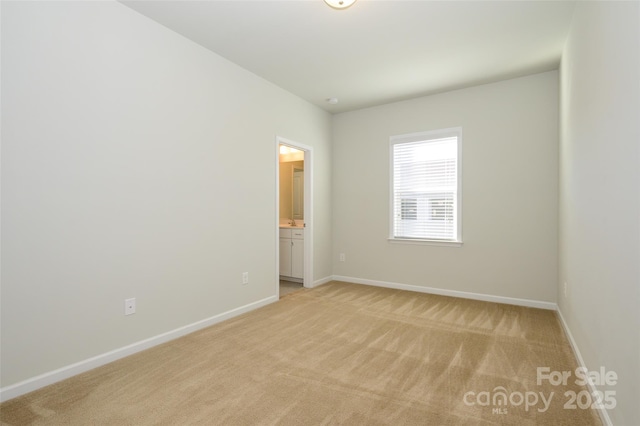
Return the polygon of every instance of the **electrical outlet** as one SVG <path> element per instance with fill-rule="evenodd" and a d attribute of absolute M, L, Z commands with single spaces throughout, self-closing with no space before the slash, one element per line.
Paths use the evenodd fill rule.
<path fill-rule="evenodd" d="M 249 283 L 249 273 L 247 272 L 243 272 L 242 275 L 242 284 L 245 285 Z"/>
<path fill-rule="evenodd" d="M 124 314 L 127 315 L 135 314 L 136 310 L 136 300 L 135 298 L 131 298 L 129 299 L 125 299 L 125 307 Z"/>
<path fill-rule="evenodd" d="M 339 257 L 339 261 L 341 262 L 345 262 L 346 261 L 346 257 L 345 253 L 340 253 Z"/>
<path fill-rule="evenodd" d="M 567 282 L 564 282 L 563 288 L 564 296 L 565 297 L 567 297 Z"/>

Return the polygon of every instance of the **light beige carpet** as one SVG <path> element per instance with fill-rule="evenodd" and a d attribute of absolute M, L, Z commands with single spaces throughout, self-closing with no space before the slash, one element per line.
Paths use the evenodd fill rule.
<path fill-rule="evenodd" d="M 564 409 L 565 391 L 583 391 L 571 381 L 566 386 L 536 385 L 536 367 L 549 367 L 551 371 L 574 371 L 577 365 L 554 313 L 549 311 L 343 283 L 333 282 L 312 290 L 299 290 L 276 303 L 7 402 L 0 405 L 0 420 L 7 425 L 49 424 L 63 425 L 273 425 L 486 425 L 501 424 L 524 425 L 600 425 L 596 413 L 588 409 Z M 546 411 L 542 402 L 525 410 L 525 404 L 515 404 L 529 392 L 554 394 Z M 505 405 L 491 403 L 501 387 L 512 400 Z M 480 405 L 486 403 L 484 391 L 490 393 L 490 405 Z"/>

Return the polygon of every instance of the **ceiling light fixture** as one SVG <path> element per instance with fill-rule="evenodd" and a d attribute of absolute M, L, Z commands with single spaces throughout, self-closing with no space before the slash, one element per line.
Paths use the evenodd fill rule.
<path fill-rule="evenodd" d="M 331 98 L 327 98 L 326 101 L 327 102 L 330 104 L 334 105 L 338 103 L 338 99 L 334 97 L 329 97 Z"/>
<path fill-rule="evenodd" d="M 324 0 L 326 4 L 335 9 L 345 9 L 349 7 L 354 4 L 356 0 Z"/>

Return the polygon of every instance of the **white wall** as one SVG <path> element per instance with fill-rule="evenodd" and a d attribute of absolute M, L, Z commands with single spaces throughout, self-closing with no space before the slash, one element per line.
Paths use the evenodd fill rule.
<path fill-rule="evenodd" d="M 616 391 L 617 408 L 609 413 L 615 425 L 640 425 L 640 255 L 640 2 L 585 2 L 577 6 L 570 34 L 563 56 L 561 70 L 560 233 L 560 269 L 559 306 L 587 366 L 591 370 L 598 370 L 602 366 L 618 373 L 619 383 L 611 389 Z M 565 298 L 563 287 L 564 281 L 569 287 Z"/>
<path fill-rule="evenodd" d="M 276 287 L 276 135 L 314 147 L 315 184 L 315 280 L 330 276 L 331 179 L 330 115 L 259 78 L 116 2 L 2 2 L 2 226 L 1 387 L 6 386 L 275 295 Z M 124 298 L 137 297 L 137 314 L 124 317 Z M 241 286 L 241 272 L 250 271 L 250 285 Z"/>
<path fill-rule="evenodd" d="M 557 285 L 557 219 L 558 73 L 554 71 L 535 75 L 342 114 L 334 115 L 333 200 L 334 274 L 351 278 L 548 302 L 555 302 Z M 463 248 L 397 244 L 388 242 L 389 230 L 389 136 L 461 126 L 463 133 Z M 338 262 L 339 253 L 346 253 L 346 262 Z"/>

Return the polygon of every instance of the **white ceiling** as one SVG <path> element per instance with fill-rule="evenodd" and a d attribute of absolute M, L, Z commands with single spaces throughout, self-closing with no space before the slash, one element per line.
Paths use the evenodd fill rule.
<path fill-rule="evenodd" d="M 122 3 L 271 82 L 330 112 L 340 112 L 540 72 L 557 69 L 575 5 L 575 1 L 486 1 L 360 0 L 347 10 L 333 10 L 321 0 L 236 1 L 135 0 Z M 325 101 L 331 97 L 339 98 L 339 103 L 333 106 Z"/>

